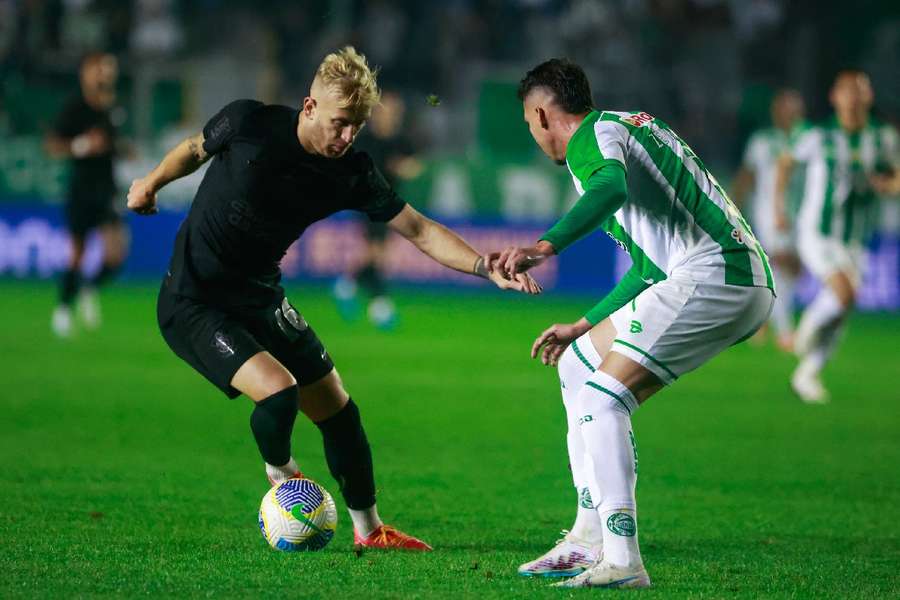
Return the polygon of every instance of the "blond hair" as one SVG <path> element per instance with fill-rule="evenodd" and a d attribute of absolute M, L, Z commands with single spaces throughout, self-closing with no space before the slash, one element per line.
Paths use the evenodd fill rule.
<path fill-rule="evenodd" d="M 365 56 L 359 53 L 351 46 L 346 46 L 340 50 L 327 55 L 317 69 L 315 78 L 327 88 L 337 92 L 342 101 L 339 107 L 347 109 L 363 118 L 368 118 L 374 106 L 380 102 L 381 93 L 376 81 L 377 70 L 373 71 L 368 65 Z"/>

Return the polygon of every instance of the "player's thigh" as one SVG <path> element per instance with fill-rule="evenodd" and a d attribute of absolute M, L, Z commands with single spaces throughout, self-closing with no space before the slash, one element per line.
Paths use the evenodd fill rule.
<path fill-rule="evenodd" d="M 653 374 L 661 384 L 671 384 L 680 376 L 697 368 L 724 350 L 754 334 L 768 318 L 775 298 L 769 289 L 690 281 L 686 279 L 670 278 L 645 290 L 635 300 L 614 313 L 610 318 L 617 332 L 610 352 L 602 366 L 617 370 L 624 377 L 632 377 L 639 391 L 653 388 L 655 384 L 623 358 L 627 359 Z"/>
<path fill-rule="evenodd" d="M 321 341 L 301 313 L 286 298 L 277 306 L 273 306 L 254 321 L 251 331 L 263 345 L 293 376 L 299 384 L 301 393 L 301 409 L 314 420 L 324 412 L 334 414 L 346 403 L 346 396 L 331 359 Z"/>
<path fill-rule="evenodd" d="M 270 396 L 296 384 L 296 380 L 290 372 L 276 359 L 267 351 L 260 351 L 245 361 L 238 369 L 230 380 L 230 386 L 251 398 L 255 402 L 259 402 Z"/>
<path fill-rule="evenodd" d="M 277 369 L 265 367 L 267 363 L 260 357 L 251 364 L 252 370 L 245 370 L 244 375 L 277 375 L 274 379 L 262 377 L 259 385 L 247 384 L 249 378 L 243 377 L 237 382 L 241 388 L 232 385 L 232 381 L 241 368 L 253 358 L 266 350 L 247 329 L 243 322 L 220 310 L 167 292 L 164 284 L 159 296 L 157 307 L 158 324 L 164 339 L 175 354 L 229 397 L 234 398 L 245 392 L 256 402 L 290 385 L 292 380 L 283 376 L 286 370 L 278 377 Z"/>

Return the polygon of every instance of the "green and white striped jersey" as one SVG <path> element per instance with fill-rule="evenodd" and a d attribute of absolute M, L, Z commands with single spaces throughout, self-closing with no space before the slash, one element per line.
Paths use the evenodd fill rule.
<path fill-rule="evenodd" d="M 767 127 L 755 131 L 750 137 L 746 145 L 742 162 L 743 167 L 753 173 L 754 179 L 753 193 L 750 201 L 749 212 L 743 207 L 755 231 L 765 243 L 768 238 L 763 234 L 775 232 L 775 215 L 774 198 L 778 159 L 791 150 L 792 136 L 777 127 Z"/>
<path fill-rule="evenodd" d="M 793 160 L 807 164 L 803 195 L 797 219 L 797 228 L 800 235 L 816 235 L 840 240 L 846 243 L 864 243 L 873 230 L 877 206 L 877 197 L 868 179 L 875 173 L 884 173 L 900 168 L 900 154 L 897 132 L 892 126 L 871 121 L 860 131 L 850 133 L 841 128 L 836 117 L 823 124 L 812 128 L 797 139 L 791 151 Z"/>
<path fill-rule="evenodd" d="M 721 187 L 692 150 L 663 122 L 644 112 L 593 111 L 584 120 L 569 142 L 566 160 L 579 195 L 584 193 L 584 186 L 591 175 L 606 164 L 615 163 L 624 166 L 627 174 L 628 196 L 624 205 L 601 226 L 633 259 L 646 283 L 655 283 L 682 269 L 695 279 L 720 281 L 727 284 L 774 288 L 767 258 L 747 223 Z"/>

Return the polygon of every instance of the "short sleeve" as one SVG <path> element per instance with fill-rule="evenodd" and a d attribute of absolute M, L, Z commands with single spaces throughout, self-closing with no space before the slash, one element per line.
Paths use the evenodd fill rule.
<path fill-rule="evenodd" d="M 83 133 L 83 124 L 79 118 L 77 101 L 70 101 L 65 106 L 58 116 L 53 126 L 53 132 L 58 136 L 65 138 L 73 138 Z"/>
<path fill-rule="evenodd" d="M 246 116 L 264 104 L 258 101 L 243 99 L 231 102 L 223 108 L 207 122 L 203 129 L 204 140 L 203 147 L 208 154 L 213 155 L 226 148 L 240 128 L 240 124 Z"/>
<path fill-rule="evenodd" d="M 822 131 L 818 128 L 811 128 L 798 135 L 792 144 L 790 150 L 790 155 L 795 161 L 802 162 L 809 162 L 819 155 L 822 141 Z"/>
<path fill-rule="evenodd" d="M 578 130 L 570 140 L 567 150 L 566 161 L 572 173 L 584 186 L 594 173 L 608 164 L 618 164 L 625 169 L 625 140 L 628 134 L 626 129 L 613 121 L 597 120 L 592 127 L 584 127 Z"/>
<path fill-rule="evenodd" d="M 377 168 L 367 154 L 360 153 L 364 155 L 360 157 L 365 169 L 365 174 L 355 192 L 359 202 L 357 209 L 367 215 L 372 222 L 385 222 L 389 221 L 402 211 L 406 204 L 392 188 L 383 175 Z"/>

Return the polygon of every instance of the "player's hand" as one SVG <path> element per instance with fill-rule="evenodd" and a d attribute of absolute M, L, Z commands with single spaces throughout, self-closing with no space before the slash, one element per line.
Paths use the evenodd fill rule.
<path fill-rule="evenodd" d="M 590 330 L 591 326 L 587 320 L 583 318 L 574 324 L 554 324 L 543 332 L 535 341 L 531 350 L 531 357 L 536 359 L 539 355 L 542 364 L 549 366 L 556 366 L 560 357 L 571 342 Z"/>
<path fill-rule="evenodd" d="M 524 272 L 541 264 L 550 256 L 554 255 L 553 248 L 549 243 L 542 241 L 532 247 L 517 247 L 511 246 L 502 251 L 496 257 L 489 255 L 490 260 L 485 262 L 488 270 L 499 269 L 508 279 L 516 274 Z"/>
<path fill-rule="evenodd" d="M 498 270 L 488 271 L 488 277 L 499 289 L 520 291 L 531 295 L 541 294 L 542 290 L 542 286 L 527 273 L 520 273 L 515 275 L 511 278 L 508 278 Z"/>
<path fill-rule="evenodd" d="M 146 178 L 140 178 L 133 181 L 129 190 L 127 198 L 127 208 L 140 215 L 152 215 L 158 213 L 156 193 L 152 186 L 147 182 Z"/>

